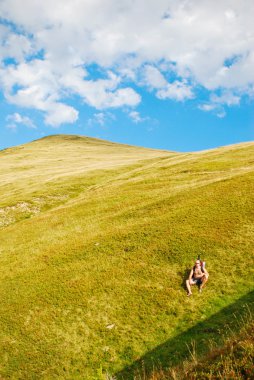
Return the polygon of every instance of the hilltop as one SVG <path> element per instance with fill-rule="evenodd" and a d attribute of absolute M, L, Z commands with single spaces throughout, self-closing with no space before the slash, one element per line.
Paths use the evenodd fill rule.
<path fill-rule="evenodd" d="M 53 378 L 76 379 L 104 379 L 107 374 L 130 380 L 146 369 L 147 373 L 156 365 L 165 368 L 178 365 L 190 355 L 189 348 L 194 338 L 198 343 L 197 354 L 202 355 L 208 351 L 207 340 L 220 344 L 222 330 L 227 325 L 233 333 L 238 327 L 236 321 L 248 309 L 253 310 L 253 264 L 254 200 L 253 190 L 254 168 L 254 142 L 194 153 L 180 153 L 134 147 L 78 136 L 55 135 L 0 152 L 0 279 L 0 332 L 0 377 L 15 379 L 49 379 Z M 198 253 L 206 260 L 210 279 L 202 295 L 195 288 L 191 300 L 185 296 L 184 280 Z"/>
<path fill-rule="evenodd" d="M 61 203 L 94 185 L 98 186 L 101 181 L 108 181 L 117 175 L 117 169 L 124 166 L 133 165 L 144 160 L 168 156 L 170 152 L 135 147 L 87 137 L 71 135 L 54 135 L 42 138 L 26 144 L 0 151 L 0 184 L 2 215 L 0 219 L 0 226 L 9 224 L 9 221 L 31 214 L 37 213 L 42 209 Z"/>

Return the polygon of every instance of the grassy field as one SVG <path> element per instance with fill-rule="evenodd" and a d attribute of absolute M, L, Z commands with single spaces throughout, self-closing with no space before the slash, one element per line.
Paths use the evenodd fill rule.
<path fill-rule="evenodd" d="M 0 152 L 0 298 L 0 375 L 2 379 L 137 379 L 150 373 L 155 367 L 166 368 L 177 365 L 190 356 L 189 348 L 195 339 L 198 343 L 197 353 L 201 358 L 209 349 L 208 341 L 220 345 L 223 328 L 227 325 L 233 331 L 239 328 L 237 322 L 247 307 L 252 312 L 254 308 L 253 297 L 254 196 L 253 191 L 254 169 L 254 142 L 196 153 L 178 153 L 139 148 L 75 136 L 52 136 Z M 202 295 L 195 288 L 191 298 L 186 297 L 184 280 L 199 252 L 206 261 L 210 279 Z"/>
<path fill-rule="evenodd" d="M 183 361 L 177 366 L 167 370 L 163 369 L 155 369 L 148 375 L 141 371 L 139 377 L 143 380 L 226 380 L 252 380 L 254 377 L 254 326 L 253 315 L 247 308 L 239 321 L 239 314 L 233 315 L 238 319 L 233 322 L 238 325 L 238 331 L 233 331 L 228 328 L 224 328 L 223 335 L 223 342 L 218 346 L 211 341 L 209 341 L 210 350 L 207 354 L 200 358 L 197 354 L 197 344 L 199 345 L 201 341 L 193 340 L 189 347 L 189 358 Z"/>
<path fill-rule="evenodd" d="M 247 322 L 242 328 L 240 332 L 233 337 L 226 339 L 224 345 L 220 348 L 215 348 L 200 362 L 197 360 L 194 366 L 190 367 L 186 372 L 184 376 L 185 380 L 211 379 L 213 380 L 218 379 L 222 380 L 227 379 L 237 380 L 246 379 L 254 379 L 254 326 L 253 319 L 251 324 Z"/>

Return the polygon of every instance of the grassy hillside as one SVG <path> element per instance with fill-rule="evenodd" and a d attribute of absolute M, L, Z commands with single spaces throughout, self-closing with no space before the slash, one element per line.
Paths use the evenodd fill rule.
<path fill-rule="evenodd" d="M 223 327 L 227 324 L 232 331 L 238 327 L 231 314 L 237 312 L 240 317 L 246 306 L 253 310 L 253 257 L 254 207 L 253 184 L 254 174 L 254 143 L 242 144 L 198 153 L 182 154 L 138 148 L 75 136 L 52 136 L 25 145 L 0 152 L 0 272 L 0 374 L 3 379 L 103 379 L 108 374 L 130 380 L 144 370 L 148 373 L 155 366 L 166 367 L 178 364 L 189 355 L 188 345 L 192 339 L 199 339 L 198 355 L 205 353 L 208 348 L 207 340 L 219 343 Z M 186 298 L 184 280 L 199 252 L 206 261 L 210 279 L 202 295 L 194 289 L 192 298 Z"/>
<path fill-rule="evenodd" d="M 249 315 L 246 312 L 245 318 L 238 323 L 239 330 L 233 334 L 228 331 L 224 332 L 224 342 L 218 348 L 209 342 L 210 350 L 204 357 L 200 358 L 196 355 L 196 347 L 193 343 L 190 347 L 190 355 L 189 360 L 184 360 L 181 364 L 176 367 L 171 368 L 167 370 L 159 369 L 155 369 L 148 375 L 141 374 L 141 379 L 160 380 L 208 380 L 223 380 L 228 379 L 233 380 L 254 379 L 254 330 L 253 315 Z"/>
<path fill-rule="evenodd" d="M 184 376 L 184 380 L 195 379 L 205 379 L 209 378 L 214 379 L 233 379 L 237 380 L 244 379 L 254 379 L 254 325 L 252 320 L 252 323 L 246 323 L 247 325 L 242 328 L 241 332 L 234 337 L 228 338 L 223 346 L 220 348 L 213 349 L 201 362 L 198 362 L 187 370 Z"/>

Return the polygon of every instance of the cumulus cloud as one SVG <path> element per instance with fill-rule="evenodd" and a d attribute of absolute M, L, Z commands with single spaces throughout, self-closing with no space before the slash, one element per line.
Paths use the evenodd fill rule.
<path fill-rule="evenodd" d="M 129 111 L 129 116 L 135 124 L 137 124 L 145 121 L 149 118 L 145 117 L 141 117 L 140 113 L 137 111 L 131 111 L 130 113 Z"/>
<path fill-rule="evenodd" d="M 81 96 L 86 103 L 98 109 L 113 108 L 120 107 L 124 105 L 133 106 L 138 105 L 141 99 L 139 94 L 130 87 L 121 88 L 117 88 L 121 80 L 122 79 L 111 71 L 106 72 L 106 78 L 94 80 L 87 80 L 83 78 L 87 75 L 83 68 L 75 68 L 66 74 L 62 75 L 60 80 L 63 87 Z"/>
<path fill-rule="evenodd" d="M 171 99 L 179 101 L 183 101 L 187 99 L 192 99 L 194 96 L 191 86 L 190 86 L 184 82 L 176 81 L 172 83 L 169 83 L 162 89 L 157 92 L 157 97 L 160 99 Z"/>
<path fill-rule="evenodd" d="M 146 65 L 142 71 L 143 71 L 143 80 L 144 84 L 145 84 L 153 89 L 158 89 L 167 86 L 167 82 L 166 80 L 160 71 L 155 67 L 150 65 Z"/>
<path fill-rule="evenodd" d="M 93 117 L 90 118 L 89 117 L 87 125 L 91 127 L 95 125 L 97 126 L 98 125 L 102 127 L 104 127 L 106 123 L 106 122 L 114 120 L 115 118 L 114 114 L 113 114 L 110 112 L 98 112 L 94 114 Z"/>
<path fill-rule="evenodd" d="M 226 114 L 225 108 L 217 104 L 207 103 L 204 104 L 201 104 L 197 107 L 202 111 L 207 112 L 211 112 L 215 115 L 221 119 L 226 116 L 227 112 Z"/>
<path fill-rule="evenodd" d="M 217 108 L 217 105 L 213 104 L 202 104 L 201 106 L 200 104 L 198 108 L 203 111 L 206 112 L 212 111 Z"/>
<path fill-rule="evenodd" d="M 213 93 L 210 97 L 212 103 L 217 104 L 224 104 L 228 106 L 237 105 L 239 105 L 241 99 L 239 95 L 235 95 L 234 93 L 230 92 L 226 91 L 228 92 L 224 92 L 220 95 L 214 94 Z"/>
<path fill-rule="evenodd" d="M 63 123 L 72 123 L 76 121 L 78 116 L 78 111 L 71 107 L 59 101 L 61 94 L 61 86 L 57 77 L 52 70 L 50 63 L 46 60 L 35 59 L 29 62 L 23 62 L 18 65 L 10 65 L 5 68 L 0 69 L 0 83 L 2 86 L 6 99 L 12 104 L 25 108 L 29 108 L 30 107 L 45 112 L 45 122 L 52 126 L 58 126 Z"/>
<path fill-rule="evenodd" d="M 183 101 L 187 99 L 191 99 L 195 97 L 191 86 L 187 84 L 185 80 L 183 81 L 176 80 L 173 82 L 169 83 L 159 69 L 155 67 L 150 65 L 146 65 L 142 71 L 142 75 L 143 79 L 142 83 L 148 86 L 151 90 L 155 88 L 157 98 L 162 99 L 171 99 L 177 101 Z"/>
<path fill-rule="evenodd" d="M 226 116 L 226 112 L 224 106 L 235 106 L 240 104 L 241 97 L 229 91 L 223 91 L 223 92 L 218 95 L 219 94 L 212 93 L 210 96 L 209 103 L 207 103 L 199 105 L 199 109 L 203 111 L 208 112 L 212 111 L 213 112 L 220 118 L 222 118 Z"/>
<path fill-rule="evenodd" d="M 97 113 L 95 113 L 93 117 L 93 118 L 88 120 L 88 124 L 91 125 L 95 123 L 96 123 L 96 125 L 104 126 L 105 124 L 106 117 L 105 113 L 101 112 Z"/>
<path fill-rule="evenodd" d="M 78 118 L 78 111 L 72 107 L 65 104 L 59 103 L 52 103 L 50 107 L 47 110 L 47 114 L 45 120 L 46 123 L 54 127 L 58 127 L 60 125 L 64 123 L 74 123 Z"/>
<path fill-rule="evenodd" d="M 6 59 L 4 58 L 13 59 L 17 62 L 21 62 L 25 56 L 33 54 L 33 44 L 31 40 L 25 36 L 13 33 L 4 25 L 0 25 L 0 59 Z"/>
<path fill-rule="evenodd" d="M 222 118 L 224 118 L 226 116 L 226 112 L 224 108 L 220 105 L 215 103 L 204 103 L 206 104 L 199 105 L 198 108 L 203 111 L 206 112 L 210 112 L 214 113 L 217 117 Z"/>
<path fill-rule="evenodd" d="M 209 100 L 213 104 L 238 105 L 242 96 L 253 94 L 254 74 L 254 35 L 253 24 L 254 4 L 252 0 L 223 0 L 218 3 L 206 0 L 165 0 L 151 1 L 139 0 L 105 1 L 101 0 L 72 2 L 68 0 L 55 0 L 53 9 L 51 0 L 38 1 L 24 0 L 20 3 L 16 0 L 1 0 L 0 5 L 0 13 L 3 21 L 0 26 L 0 85 L 7 100 L 17 106 L 35 108 L 45 113 L 45 121 L 49 124 L 55 126 L 65 122 L 74 123 L 79 112 L 65 103 L 69 96 L 78 95 L 84 102 L 98 110 L 127 106 L 136 107 L 142 100 L 137 86 L 145 86 L 160 99 L 171 99 L 177 101 L 185 101 L 194 97 L 195 87 L 202 87 L 213 93 L 220 89 L 233 96 L 223 95 Z M 89 77 L 89 67 L 94 64 L 101 68 L 101 77 Z M 143 78 L 140 82 L 140 70 Z"/>
<path fill-rule="evenodd" d="M 11 114 L 6 117 L 6 121 L 8 122 L 7 127 L 9 129 L 15 130 L 17 129 L 17 125 L 23 125 L 29 128 L 36 129 L 36 125 L 34 123 L 29 117 L 20 115 L 19 113 L 13 113 L 15 114 Z"/>
<path fill-rule="evenodd" d="M 217 111 L 216 116 L 220 118 L 224 118 L 226 115 L 226 111 L 223 109 Z"/>

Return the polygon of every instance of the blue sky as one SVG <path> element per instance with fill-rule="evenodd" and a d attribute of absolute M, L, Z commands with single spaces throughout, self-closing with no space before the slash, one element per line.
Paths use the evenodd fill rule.
<path fill-rule="evenodd" d="M 64 133 L 90 136 L 128 144 L 179 151 L 194 151 L 254 140 L 254 29 L 253 24 L 254 4 L 253 0 L 223 0 L 218 3 L 211 0 L 136 0 L 78 1 L 62 0 L 37 2 L 29 0 L 2 0 L 0 4 L 0 149 L 23 143 L 52 134 Z"/>

